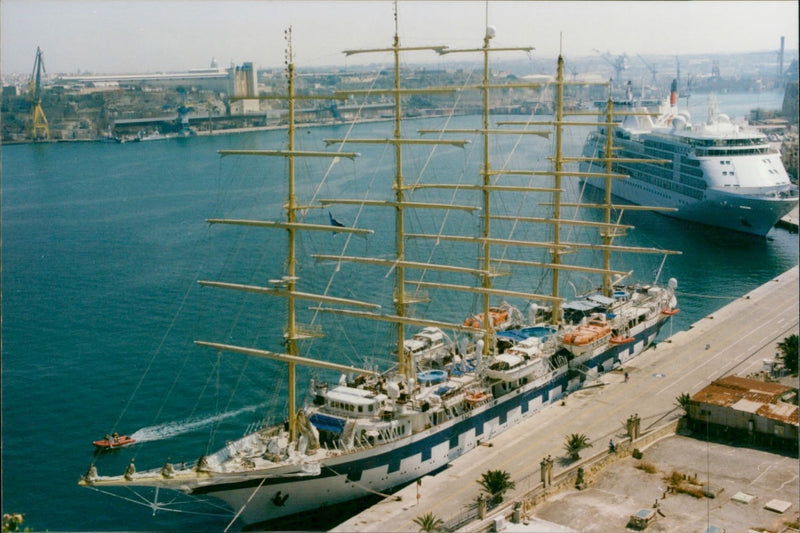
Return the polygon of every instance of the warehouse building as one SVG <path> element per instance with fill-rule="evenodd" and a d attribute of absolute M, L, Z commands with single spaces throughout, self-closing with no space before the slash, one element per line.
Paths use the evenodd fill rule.
<path fill-rule="evenodd" d="M 713 382 L 694 395 L 691 399 L 688 410 L 690 428 L 697 434 L 706 433 L 710 436 L 733 439 L 752 445 L 763 445 L 786 449 L 798 450 L 798 420 L 797 389 L 776 383 L 771 383 L 734 376 L 727 376 Z"/>

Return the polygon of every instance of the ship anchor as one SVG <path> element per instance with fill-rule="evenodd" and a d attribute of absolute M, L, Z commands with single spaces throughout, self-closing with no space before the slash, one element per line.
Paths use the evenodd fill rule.
<path fill-rule="evenodd" d="M 281 491 L 278 491 L 272 499 L 272 501 L 276 506 L 280 507 L 284 506 L 289 496 L 288 494 L 282 496 L 282 495 Z"/>

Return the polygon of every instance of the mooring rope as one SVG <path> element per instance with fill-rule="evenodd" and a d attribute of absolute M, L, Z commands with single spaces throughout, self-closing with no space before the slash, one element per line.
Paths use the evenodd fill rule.
<path fill-rule="evenodd" d="M 263 485 L 267 478 L 263 477 L 259 485 L 254 489 L 252 493 L 247 500 L 237 512 L 229 523 L 224 530 L 224 533 L 227 533 L 233 524 L 241 514 L 259 490 Z"/>
<path fill-rule="evenodd" d="M 694 297 L 701 298 L 716 299 L 720 299 L 735 300 L 741 298 L 741 296 L 720 296 L 701 294 L 675 291 L 675 295 Z"/>
<path fill-rule="evenodd" d="M 380 492 L 370 488 L 355 481 L 349 480 L 354 485 L 376 495 L 386 498 L 393 497 L 393 495 Z M 346 477 L 345 475 L 337 472 L 329 466 L 323 464 L 323 466 L 335 474 L 339 476 Z"/>

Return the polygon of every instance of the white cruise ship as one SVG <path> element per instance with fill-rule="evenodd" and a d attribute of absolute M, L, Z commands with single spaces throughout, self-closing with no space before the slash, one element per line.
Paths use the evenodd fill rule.
<path fill-rule="evenodd" d="M 761 236 L 766 235 L 778 220 L 798 204 L 798 189 L 791 182 L 777 152 L 771 150 L 765 135 L 753 128 L 734 123 L 726 115 L 718 113 L 712 102 L 707 123 L 692 125 L 688 112 L 677 108 L 677 83 L 673 82 L 670 99 L 662 105 L 655 120 L 633 101 L 615 105 L 614 122 L 621 124 L 613 129 L 614 157 L 620 160 L 612 165 L 612 171 L 629 177 L 613 181 L 612 194 L 635 204 L 673 208 L 666 215 L 690 221 Z M 589 135 L 584 146 L 584 157 L 604 157 L 606 141 L 604 125 Z M 583 161 L 581 171 L 604 171 L 605 165 L 597 162 Z M 663 160 L 657 163 L 626 163 L 629 158 Z M 589 179 L 586 184 L 602 189 L 606 181 Z"/>

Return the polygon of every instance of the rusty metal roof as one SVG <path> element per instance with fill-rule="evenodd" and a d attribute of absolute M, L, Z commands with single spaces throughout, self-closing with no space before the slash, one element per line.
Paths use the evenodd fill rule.
<path fill-rule="evenodd" d="M 780 401 L 781 396 L 796 389 L 788 386 L 733 376 L 728 376 L 723 378 L 716 380 L 698 392 L 691 398 L 693 402 L 717 405 L 755 414 L 767 418 L 781 421 L 788 424 L 799 425 L 800 406 Z"/>

